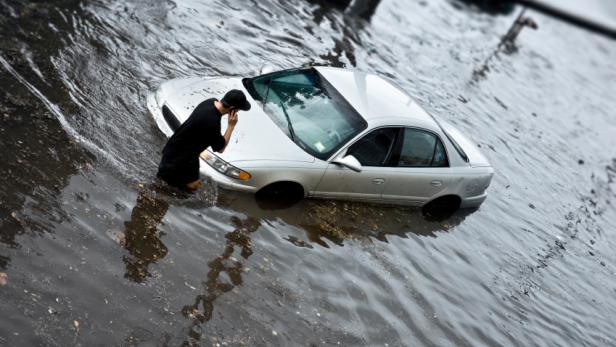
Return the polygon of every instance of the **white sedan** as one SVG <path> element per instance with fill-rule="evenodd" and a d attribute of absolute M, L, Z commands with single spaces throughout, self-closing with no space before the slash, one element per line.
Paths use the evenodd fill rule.
<path fill-rule="evenodd" d="M 475 145 L 451 125 L 430 115 L 408 96 L 390 82 L 376 75 L 353 70 L 325 67 L 310 67 L 279 71 L 250 78 L 227 77 L 223 78 L 207 78 L 201 77 L 177 79 L 163 83 L 158 90 L 148 96 L 147 104 L 158 126 L 166 136 L 171 136 L 178 125 L 189 117 L 193 109 L 204 99 L 223 96 L 229 89 L 241 89 L 254 106 L 250 111 L 240 112 L 239 121 L 224 154 L 209 153 L 201 159 L 200 171 L 224 188 L 260 194 L 288 193 L 304 197 L 351 200 L 419 206 L 446 203 L 462 207 L 477 207 L 485 200 L 494 170 Z M 222 122 L 223 132 L 227 122 Z"/>

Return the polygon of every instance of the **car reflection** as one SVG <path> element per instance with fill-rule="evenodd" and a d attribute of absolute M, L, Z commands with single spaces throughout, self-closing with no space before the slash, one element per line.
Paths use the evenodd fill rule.
<path fill-rule="evenodd" d="M 182 307 L 181 313 L 189 322 L 186 339 L 184 345 L 198 344 L 202 338 L 203 324 L 207 324 L 213 317 L 215 302 L 224 294 L 243 284 L 246 260 L 253 255 L 252 237 L 264 221 L 278 219 L 305 230 L 307 241 L 294 235 L 280 236 L 295 246 L 310 248 L 317 246 L 328 247 L 332 244 L 343 246 L 346 240 L 375 239 L 386 242 L 389 235 L 404 237 L 409 233 L 426 237 L 437 237 L 439 233 L 450 231 L 470 214 L 472 210 L 460 210 L 444 219 L 430 220 L 417 209 L 331 200 L 271 201 L 256 200 L 252 195 L 217 189 L 206 183 L 204 190 L 196 194 L 180 194 L 152 185 L 140 190 L 129 220 L 124 223 L 125 227 L 121 243 L 128 252 L 123 258 L 126 268 L 125 277 L 137 283 L 143 283 L 151 274 L 149 266 L 167 255 L 168 249 L 162 239 L 164 235 L 160 226 L 170 206 L 179 200 L 181 205 L 187 208 L 203 208 L 206 197 L 217 197 L 216 205 L 250 217 L 242 219 L 233 216 L 230 222 L 235 228 L 225 235 L 225 243 L 220 254 L 207 263 L 207 272 L 200 291 L 191 303 Z M 210 206 L 212 202 L 207 200 L 206 206 Z"/>
<path fill-rule="evenodd" d="M 226 293 L 243 284 L 243 275 L 245 271 L 245 261 L 253 254 L 252 237 L 265 220 L 280 219 L 287 223 L 305 230 L 308 241 L 302 240 L 296 236 L 290 235 L 283 238 L 298 247 L 313 248 L 315 244 L 329 248 L 327 240 L 342 247 L 348 239 L 374 238 L 387 243 L 387 235 L 406 237 L 407 232 L 426 237 L 436 237 L 439 232 L 446 232 L 451 230 L 475 210 L 459 210 L 443 219 L 429 219 L 417 209 L 349 202 L 324 200 L 276 201 L 255 200 L 253 195 L 218 189 L 218 205 L 248 216 L 244 219 L 232 217 L 233 230 L 225 235 L 226 242 L 221 254 L 208 262 L 208 271 L 203 281 L 201 290 L 192 303 L 184 306 L 181 311 L 183 315 L 189 322 L 186 339 L 183 345 L 197 345 L 203 337 L 203 324 L 207 324 L 212 318 L 216 300 Z M 238 251 L 241 258 L 233 257 Z"/>
<path fill-rule="evenodd" d="M 300 241 L 295 237 L 287 238 L 290 242 L 299 246 L 309 246 L 310 242 L 328 248 L 328 240 L 338 245 L 342 246 L 347 239 L 373 238 L 386 242 L 388 235 L 405 237 L 409 234 L 425 237 L 437 237 L 439 233 L 451 231 L 477 209 L 461 209 L 453 211 L 444 210 L 440 211 L 428 211 L 410 207 L 363 203 L 347 201 L 305 199 L 298 201 L 294 199 L 286 200 L 281 197 L 275 200 L 267 199 L 261 199 L 252 195 L 219 189 L 218 200 L 218 205 L 252 216 L 260 221 L 280 219 L 286 223 L 303 229 L 309 242 Z"/>

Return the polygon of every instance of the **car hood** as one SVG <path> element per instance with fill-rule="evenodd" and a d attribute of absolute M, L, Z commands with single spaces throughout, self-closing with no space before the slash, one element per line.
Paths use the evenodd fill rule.
<path fill-rule="evenodd" d="M 315 158 L 298 147 L 270 118 L 263 110 L 260 104 L 251 97 L 244 87 L 240 78 L 198 78 L 193 78 L 174 80 L 164 83 L 157 92 L 159 100 L 168 106 L 181 122 L 185 121 L 199 103 L 208 98 L 221 98 L 228 90 L 235 89 L 243 90 L 252 106 L 249 111 L 240 111 L 238 115 L 238 121 L 227 147 L 223 153 L 217 155 L 227 162 L 233 163 L 245 161 L 265 160 L 270 161 L 292 161 L 313 162 Z M 227 117 L 223 116 L 221 123 L 221 130 L 224 135 L 227 127 Z"/>

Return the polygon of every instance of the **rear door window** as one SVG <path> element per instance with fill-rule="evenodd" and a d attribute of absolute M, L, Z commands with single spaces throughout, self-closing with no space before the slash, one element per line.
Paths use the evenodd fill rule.
<path fill-rule="evenodd" d="M 448 163 L 447 156 L 443 145 L 439 138 L 434 134 L 423 130 L 411 128 L 405 128 L 403 134 L 397 166 L 402 167 L 447 167 Z"/>

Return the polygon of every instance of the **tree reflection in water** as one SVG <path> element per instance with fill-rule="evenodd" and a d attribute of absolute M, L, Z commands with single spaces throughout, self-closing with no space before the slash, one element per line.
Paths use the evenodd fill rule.
<path fill-rule="evenodd" d="M 6 269 L 11 258 L 0 255 L 0 269 L 4 270 L 5 269 Z"/>
<path fill-rule="evenodd" d="M 446 231 L 463 221 L 471 211 L 459 211 L 449 218 L 442 221 L 428 221 L 421 213 L 404 208 L 338 201 L 303 201 L 291 206 L 281 207 L 238 193 L 224 192 L 217 201 L 217 206 L 233 208 L 250 217 L 243 219 L 232 217 L 231 223 L 235 229 L 224 236 L 226 240 L 222 253 L 207 263 L 208 271 L 202 284 L 202 288 L 191 304 L 183 306 L 181 313 L 188 320 L 187 337 L 182 345 L 188 346 L 201 343 L 203 336 L 203 326 L 213 318 L 214 304 L 218 298 L 243 283 L 242 275 L 245 271 L 245 261 L 253 254 L 252 245 L 252 237 L 263 221 L 278 219 L 304 230 L 308 240 L 304 241 L 293 235 L 284 238 L 296 246 L 313 248 L 313 244 L 329 247 L 325 239 L 341 246 L 345 240 L 354 239 L 374 238 L 387 243 L 387 235 L 396 235 L 403 236 L 407 233 L 413 233 L 421 236 L 436 237 L 439 231 Z M 123 245 L 129 253 L 123 258 L 126 268 L 125 277 L 139 283 L 145 281 L 150 274 L 149 266 L 167 255 L 168 251 L 161 238 L 164 234 L 159 227 L 169 207 L 169 196 L 182 197 L 172 192 L 161 192 L 161 188 L 143 189 L 139 194 L 136 204 L 131 213 L 131 218 L 125 224 Z"/>
<path fill-rule="evenodd" d="M 227 233 L 225 237 L 227 241 L 224 249 L 221 255 L 208 262 L 209 271 L 207 274 L 206 281 L 202 283 L 203 287 L 202 293 L 196 296 L 193 304 L 184 306 L 182 310 L 184 317 L 191 320 L 188 333 L 189 337 L 183 345 L 187 346 L 192 345 L 192 341 L 200 341 L 202 334 L 200 325 L 205 323 L 211 320 L 213 312 L 213 305 L 217 298 L 233 289 L 234 287 L 242 284 L 242 274 L 244 271 L 244 265 L 242 261 L 237 259 L 232 256 L 237 247 L 242 257 L 246 259 L 252 255 L 252 249 L 251 234 L 255 232 L 260 226 L 260 222 L 252 217 L 249 217 L 243 220 L 237 217 L 232 217 L 232 222 L 235 228 L 232 232 Z M 231 283 L 220 279 L 220 274 L 227 273 Z"/>
<path fill-rule="evenodd" d="M 321 25 L 325 17 L 332 23 L 338 23 L 338 16 L 334 15 L 339 11 L 343 11 L 340 24 L 335 24 L 331 27 L 340 33 L 341 37 L 332 36 L 334 43 L 334 47 L 325 54 L 321 54 L 320 58 L 328 62 L 330 65 L 338 67 L 345 67 L 346 64 L 343 58 L 346 57 L 351 66 L 357 66 L 355 51 L 355 46 L 362 46 L 361 32 L 370 21 L 380 3 L 380 0 L 336 0 L 332 1 L 316 0 L 307 0 L 317 6 L 313 12 L 313 20 L 317 25 Z M 313 28 L 305 27 L 310 33 Z"/>

